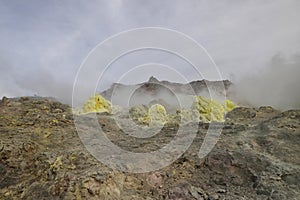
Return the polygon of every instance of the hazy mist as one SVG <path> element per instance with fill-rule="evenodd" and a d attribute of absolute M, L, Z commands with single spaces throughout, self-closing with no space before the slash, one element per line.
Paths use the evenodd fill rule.
<path fill-rule="evenodd" d="M 229 92 L 236 95 L 238 101 L 256 106 L 265 105 L 271 105 L 279 109 L 300 108 L 299 102 L 300 48 L 300 28 L 299 24 L 300 14 L 300 1 L 296 0 L 236 1 L 204 1 L 192 0 L 182 1 L 178 0 L 154 1 L 133 0 L 129 1 L 114 0 L 110 1 L 87 1 L 83 0 L 71 1 L 40 1 L 36 0 L 20 1 L 11 1 L 5 0 L 0 2 L 0 96 L 15 97 L 29 95 L 50 96 L 66 103 L 71 103 L 73 84 L 79 67 L 90 51 L 99 43 L 113 35 L 129 29 L 143 27 L 160 27 L 172 29 L 182 32 L 190 36 L 205 47 L 216 63 L 221 73 L 223 79 L 229 79 L 235 83 L 235 87 Z M 189 81 L 195 80 L 189 66 L 183 64 L 179 61 L 165 62 L 172 57 L 154 54 L 145 60 L 142 53 L 137 55 L 141 57 L 138 63 L 135 58 L 122 62 L 130 69 L 131 64 L 143 64 L 143 61 L 148 62 L 166 63 L 175 68 Z M 130 81 L 130 83 L 145 81 L 153 75 L 162 80 L 176 81 L 176 77 L 158 72 L 154 69 L 146 72 L 142 70 L 134 75 L 136 79 Z M 113 81 L 127 71 L 121 64 L 110 70 L 106 77 L 107 82 L 102 83 L 103 88 L 108 88 Z M 203 72 L 208 73 L 212 70 L 207 66 L 200 66 Z"/>
<path fill-rule="evenodd" d="M 238 101 L 258 107 L 258 106 L 269 105 L 274 107 L 278 109 L 285 110 L 295 108 L 300 108 L 300 88 L 299 90 L 300 82 L 299 76 L 300 74 L 300 56 L 296 55 L 289 58 L 287 58 L 281 54 L 276 54 L 269 63 L 267 67 L 250 73 L 246 76 L 245 76 L 234 84 L 229 93 L 234 94 Z"/>

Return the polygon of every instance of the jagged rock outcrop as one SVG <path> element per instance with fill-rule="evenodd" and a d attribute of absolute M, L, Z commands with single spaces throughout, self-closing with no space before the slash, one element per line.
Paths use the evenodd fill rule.
<path fill-rule="evenodd" d="M 101 95 L 108 100 L 112 98 L 113 92 L 118 94 L 118 91 L 130 91 L 132 87 L 137 88 L 136 94 L 145 94 L 156 95 L 159 93 L 166 93 L 170 95 L 174 95 L 173 91 L 179 94 L 186 95 L 199 95 L 203 92 L 207 92 L 207 85 L 208 85 L 217 92 L 222 93 L 224 92 L 222 87 L 220 87 L 221 82 L 224 87 L 225 91 L 233 84 L 229 80 L 217 81 L 211 81 L 205 80 L 193 81 L 187 84 L 181 83 L 177 83 L 166 81 L 160 81 L 153 76 L 146 82 L 134 85 L 126 85 L 118 83 L 114 83 L 110 88 L 102 92 L 101 91 Z"/>

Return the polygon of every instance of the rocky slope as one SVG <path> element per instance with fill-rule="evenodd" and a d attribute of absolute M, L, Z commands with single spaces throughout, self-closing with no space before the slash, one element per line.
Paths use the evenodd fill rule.
<path fill-rule="evenodd" d="M 209 97 L 209 93 L 213 94 L 212 93 L 224 95 L 224 93 L 232 84 L 229 80 L 217 81 L 213 81 L 203 80 L 193 81 L 186 84 L 182 83 L 178 83 L 166 81 L 160 81 L 154 77 L 150 77 L 148 81 L 143 83 L 132 85 L 128 85 L 117 83 L 112 84 L 110 88 L 100 93 L 105 99 L 109 100 L 114 99 L 114 103 L 123 106 L 124 103 L 119 101 L 120 99 L 131 100 L 133 103 L 130 105 L 136 105 L 135 100 L 139 105 L 141 102 L 147 104 L 151 101 L 155 99 L 160 99 L 170 103 L 171 100 L 171 104 L 178 104 L 172 101 L 178 98 L 178 95 L 198 95 L 205 96 Z"/>
<path fill-rule="evenodd" d="M 300 148 L 299 144 L 300 134 L 300 110 L 292 110 L 284 112 L 276 111 L 270 107 L 252 108 L 237 108 L 229 113 L 221 137 L 212 151 L 203 159 L 199 159 L 197 155 L 207 129 L 208 124 L 194 123 L 187 125 L 192 129 L 198 129 L 197 136 L 190 148 L 175 162 L 165 168 L 153 172 L 138 174 L 125 173 L 113 170 L 94 159 L 84 147 L 79 138 L 76 131 L 70 107 L 48 98 L 23 97 L 12 99 L 3 98 L 0 102 L 0 194 L 0 199 L 166 199 L 281 199 L 300 199 Z M 98 115 L 98 120 L 109 139 L 122 148 L 137 152 L 145 152 L 154 150 L 169 142 L 175 135 L 177 126 L 165 126 L 157 136 L 144 139 L 135 138 L 125 135 L 110 115 Z"/>

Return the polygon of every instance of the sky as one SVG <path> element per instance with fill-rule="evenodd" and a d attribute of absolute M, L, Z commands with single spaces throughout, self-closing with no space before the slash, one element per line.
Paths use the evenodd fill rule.
<path fill-rule="evenodd" d="M 215 61 L 223 78 L 248 86 L 239 88 L 247 93 L 247 98 L 251 99 L 252 92 L 247 90 L 252 80 L 260 80 L 261 91 L 252 94 L 258 95 L 273 88 L 272 83 L 277 75 L 272 75 L 275 69 L 275 74 L 279 74 L 282 82 L 287 82 L 288 86 L 293 93 L 294 101 L 299 99 L 297 87 L 291 87 L 292 83 L 297 86 L 299 68 L 300 42 L 300 28 L 299 24 L 300 14 L 300 0 L 226 0 L 222 1 L 186 0 L 153 0 L 149 1 L 143 0 L 93 0 L 89 1 L 83 0 L 48 0 L 44 1 L 34 0 L 19 1 L 15 0 L 0 0 L 0 95 L 9 97 L 30 95 L 53 96 L 69 104 L 72 94 L 73 83 L 80 66 L 91 50 L 100 43 L 111 36 L 130 29 L 146 27 L 160 27 L 179 31 L 191 37 L 203 46 Z M 123 75 L 118 73 L 121 65 L 126 65 L 128 70 L 134 65 L 150 62 L 163 63 L 173 59 L 169 64 L 180 64 L 184 76 L 189 80 L 194 79 L 188 65 L 165 53 L 149 51 L 138 52 L 114 64 L 106 78 L 103 88 L 107 87 L 113 82 L 115 77 Z M 145 81 L 153 74 L 159 79 L 168 79 L 176 82 L 176 76 L 171 76 L 166 73 L 159 73 L 154 66 L 153 71 L 135 73 L 135 79 L 127 79 L 127 83 Z M 257 104 L 273 104 L 279 107 L 296 107 L 300 104 L 288 102 L 289 106 L 283 106 L 267 100 L 263 101 L 259 100 Z M 265 80 L 271 81 L 264 87 Z M 285 84 L 279 86 L 285 90 Z M 290 94 L 285 94 L 285 98 L 289 98 Z M 283 58 L 278 62 L 278 57 Z M 208 70 L 203 65 L 203 70 Z"/>

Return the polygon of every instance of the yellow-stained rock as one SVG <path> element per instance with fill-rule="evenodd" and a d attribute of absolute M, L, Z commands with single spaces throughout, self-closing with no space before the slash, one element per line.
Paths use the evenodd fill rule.
<path fill-rule="evenodd" d="M 61 169 L 63 164 L 62 161 L 62 156 L 58 156 L 54 162 L 50 165 L 50 170 L 54 171 L 52 172 L 57 172 Z"/>
<path fill-rule="evenodd" d="M 201 121 L 207 123 L 214 121 L 223 122 L 225 119 L 225 114 L 233 109 L 238 106 L 232 101 L 227 99 L 224 104 L 224 105 L 215 100 L 214 100 L 200 96 L 196 96 L 192 108 L 189 110 L 184 109 L 182 110 L 178 110 L 175 116 L 167 113 L 165 107 L 160 104 L 154 104 L 147 110 L 147 106 L 142 105 L 133 107 L 129 110 L 131 118 L 134 120 L 147 125 L 154 124 L 163 124 L 177 121 L 178 117 L 184 122 L 195 121 Z M 86 101 L 82 110 L 73 109 L 73 113 L 78 114 L 82 114 L 91 112 L 104 113 L 116 114 L 122 111 L 122 108 L 117 106 L 113 107 L 110 102 L 104 99 L 101 95 L 97 94 L 94 96 L 92 96 Z"/>
<path fill-rule="evenodd" d="M 111 113 L 112 111 L 111 107 L 111 103 L 101 96 L 102 95 L 97 94 L 93 96 L 92 96 L 85 102 L 83 110 L 84 113 L 94 112 L 101 113 Z"/>
<path fill-rule="evenodd" d="M 207 123 L 214 121 L 224 121 L 224 117 L 225 111 L 223 105 L 218 102 L 214 100 L 209 99 L 201 96 L 197 96 L 193 106 L 194 109 L 198 110 L 200 117 L 200 121 Z"/>
<path fill-rule="evenodd" d="M 138 120 L 142 123 L 149 125 L 152 124 L 165 124 L 167 121 L 167 113 L 165 107 L 159 104 L 154 104 L 148 109 L 148 113 L 144 117 L 140 117 Z"/>
<path fill-rule="evenodd" d="M 232 110 L 237 107 L 238 107 L 235 103 L 230 100 L 226 99 L 225 105 L 226 111 L 227 112 L 231 111 Z"/>

